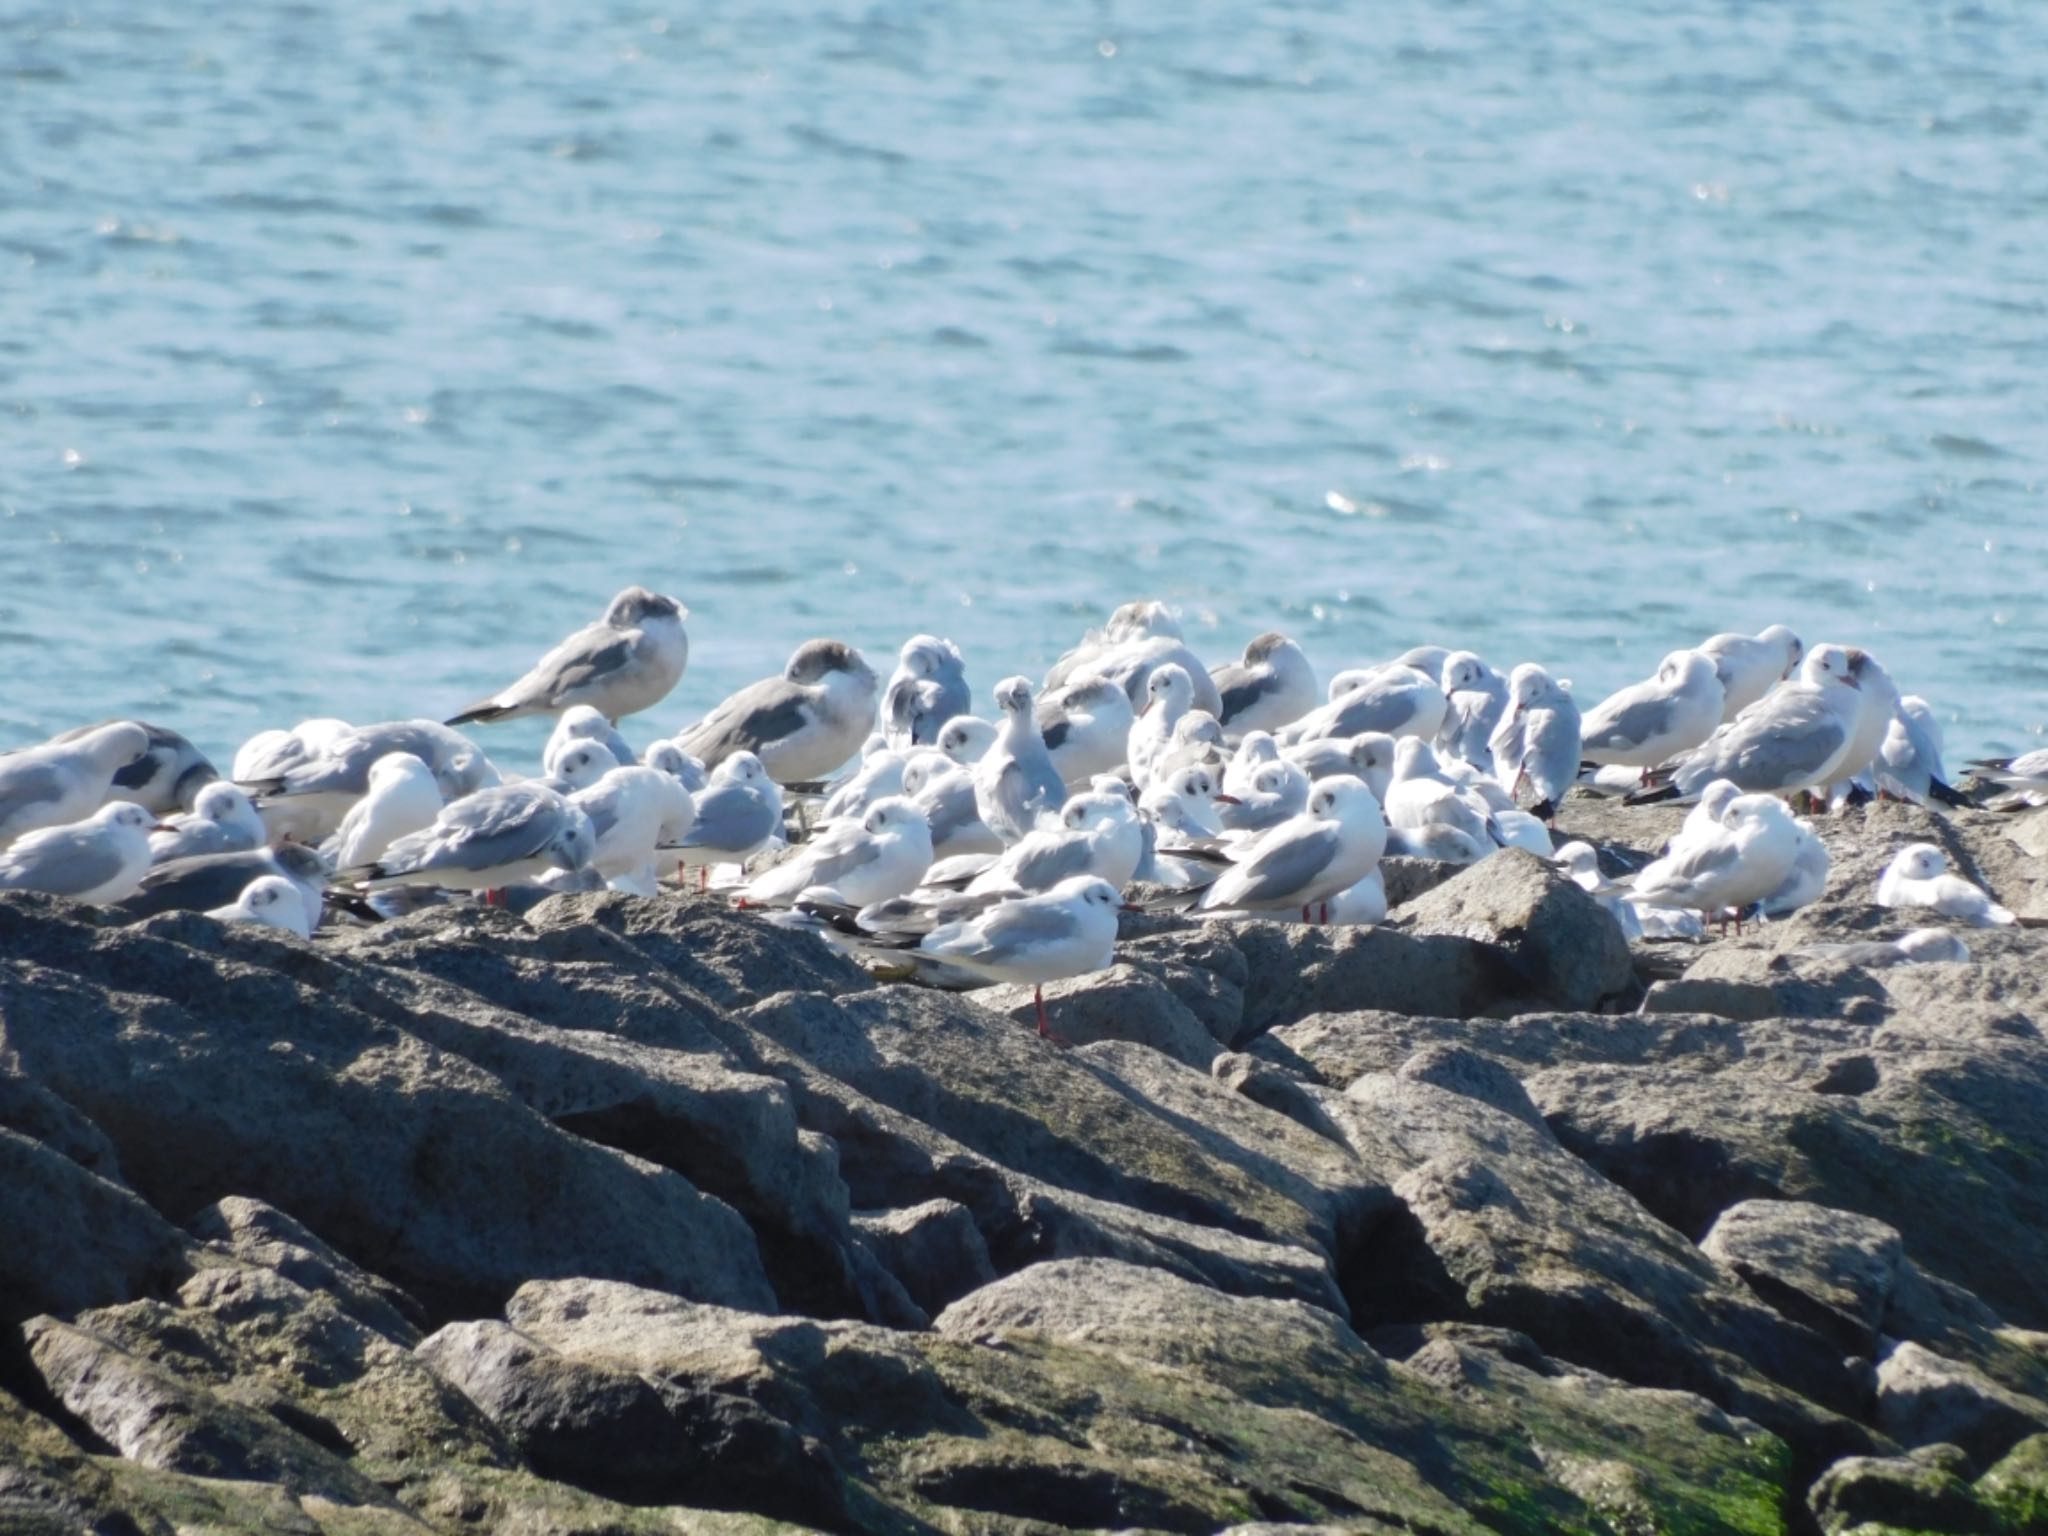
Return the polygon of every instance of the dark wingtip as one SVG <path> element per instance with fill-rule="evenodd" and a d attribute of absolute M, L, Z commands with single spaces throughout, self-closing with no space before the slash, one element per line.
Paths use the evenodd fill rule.
<path fill-rule="evenodd" d="M 1651 788 L 1632 791 L 1623 797 L 1624 805 L 1642 805 L 1658 803 L 1678 798 L 1680 792 L 1676 786 L 1671 784 L 1663 784 Z"/>
<path fill-rule="evenodd" d="M 1556 813 L 1556 801 L 1552 799 L 1546 799 L 1530 807 L 1529 814 L 1546 823 L 1553 821 Z"/>
<path fill-rule="evenodd" d="M 1941 804 L 1953 808 L 1968 808 L 1974 803 L 1969 797 L 1943 781 L 1931 778 L 1929 785 L 1929 796 Z"/>
<path fill-rule="evenodd" d="M 494 704 L 487 702 L 469 707 L 441 722 L 445 725 L 451 727 L 474 723 L 488 723 L 501 717 L 505 712 Z"/>

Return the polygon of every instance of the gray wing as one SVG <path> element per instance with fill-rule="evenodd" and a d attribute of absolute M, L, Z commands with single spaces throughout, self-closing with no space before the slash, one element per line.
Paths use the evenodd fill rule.
<path fill-rule="evenodd" d="M 870 837 L 862 836 L 837 849 L 821 851 L 810 870 L 810 884 L 831 886 L 844 877 L 873 862 L 880 854 L 879 842 Z"/>
<path fill-rule="evenodd" d="M 1747 792 L 1769 791 L 1809 781 L 1843 748 L 1850 727 L 1817 699 L 1794 698 L 1740 719 L 1710 758 L 1689 772 L 1680 787 L 1690 794 L 1717 777 L 1727 777 Z"/>
<path fill-rule="evenodd" d="M 978 941 L 969 944 L 967 932 L 957 941 L 932 951 L 941 955 L 998 964 L 1037 945 L 1057 943 L 1071 936 L 1075 925 L 1074 914 L 1057 902 L 1011 901 L 997 905 L 979 924 Z"/>
<path fill-rule="evenodd" d="M 206 854 L 174 860 L 155 867 L 145 876 L 139 891 L 119 905 L 122 912 L 139 917 L 174 910 L 208 910 L 233 903 L 250 881 L 261 875 L 283 873 L 266 849 L 242 853 Z"/>
<path fill-rule="evenodd" d="M 153 861 L 158 864 L 200 855 L 247 851 L 233 830 L 219 823 L 204 819 L 198 819 L 181 824 L 173 837 L 161 839 L 152 850 Z"/>
<path fill-rule="evenodd" d="M 1045 842 L 1023 853 L 1011 869 L 1017 884 L 1027 891 L 1046 892 L 1064 878 L 1089 872 L 1090 841 L 1083 835 L 1076 834 Z"/>
<path fill-rule="evenodd" d="M 726 784 L 713 789 L 697 799 L 697 819 L 677 847 L 713 850 L 737 850 L 752 847 L 775 830 L 775 806 L 763 796 L 742 785 Z"/>
<path fill-rule="evenodd" d="M 1310 885 L 1334 860 L 1340 845 L 1340 830 L 1332 823 L 1318 823 L 1262 843 L 1253 857 L 1227 871 L 1212 888 L 1215 905 L 1285 903 L 1296 893 Z"/>
<path fill-rule="evenodd" d="M 1373 731 L 1391 733 L 1398 730 L 1417 714 L 1419 686 L 1404 681 L 1384 688 L 1370 682 L 1344 696 L 1334 714 L 1332 727 L 1324 734 L 1345 737 Z"/>
<path fill-rule="evenodd" d="M 65 786 L 57 764 L 32 759 L 25 762 L 17 760 L 0 760 L 0 826 L 20 813 L 38 804 L 57 800 L 63 795 Z"/>
<path fill-rule="evenodd" d="M 530 671 L 499 696 L 510 706 L 551 703 L 578 689 L 628 669 L 635 660 L 637 632 L 623 632 L 599 622 L 574 633 L 541 658 Z"/>
<path fill-rule="evenodd" d="M 1239 662 L 1226 664 L 1211 670 L 1210 676 L 1219 693 L 1222 708 L 1218 721 L 1227 726 L 1233 717 L 1252 707 L 1269 689 L 1273 679 Z"/>
<path fill-rule="evenodd" d="M 757 754 L 790 736 L 811 722 L 814 712 L 802 687 L 778 676 L 752 684 L 720 705 L 713 713 L 682 736 L 677 744 L 711 768 L 738 751 L 750 751 Z"/>
<path fill-rule="evenodd" d="M 1620 702 L 1631 689 L 1606 701 L 1594 711 L 1595 726 L 1584 734 L 1583 747 L 1596 749 L 1627 747 L 1645 742 L 1668 731 L 1675 701 L 1670 694 L 1655 694 Z"/>
<path fill-rule="evenodd" d="M 14 859 L 0 853 L 0 888 L 27 889 L 58 896 L 76 896 L 102 885 L 120 875 L 123 862 L 117 845 L 109 838 L 78 828 L 65 828 L 44 837 L 26 851 L 17 845 Z"/>
<path fill-rule="evenodd" d="M 419 873 L 442 869 L 481 871 L 500 867 L 532 857 L 558 833 L 568 808 L 559 797 L 533 792 L 496 793 L 485 791 L 445 808 L 436 825 L 395 841 L 377 866 L 381 874 Z"/>

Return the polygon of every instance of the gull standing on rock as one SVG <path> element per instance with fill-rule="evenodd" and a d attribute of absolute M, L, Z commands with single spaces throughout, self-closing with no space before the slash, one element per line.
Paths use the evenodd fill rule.
<path fill-rule="evenodd" d="M 1492 825 L 1491 807 L 1474 795 L 1469 796 L 1444 778 L 1431 746 L 1419 737 L 1403 738 L 1396 747 L 1394 770 L 1382 803 L 1390 828 L 1406 832 L 1421 832 L 1433 826 L 1446 826 L 1463 833 L 1482 849 L 1497 841 Z"/>
<path fill-rule="evenodd" d="M 1890 908 L 1926 908 L 1976 927 L 2007 926 L 2018 922 L 2013 912 L 1998 904 L 1980 887 L 1948 871 L 1946 855 L 1934 844 L 1920 843 L 1903 848 L 1887 867 L 1880 879 L 1877 895 L 1878 905 Z"/>
<path fill-rule="evenodd" d="M 596 783 L 569 796 L 571 804 L 589 818 L 595 841 L 587 865 L 606 881 L 636 879 L 643 894 L 652 882 L 657 843 L 686 835 L 694 821 L 694 803 L 688 791 L 672 776 L 644 766 L 624 766 L 611 768 Z"/>
<path fill-rule="evenodd" d="M 889 745 L 899 751 L 936 742 L 938 732 L 949 720 L 972 709 L 972 696 L 965 677 L 965 659 L 952 641 L 929 635 L 916 635 L 906 642 L 900 651 L 898 664 L 884 691 L 881 710 L 882 731 Z"/>
<path fill-rule="evenodd" d="M 1837 808 L 1853 796 L 1866 798 L 1875 792 L 1873 771 L 1881 748 L 1901 706 L 1901 696 L 1893 679 L 1875 656 L 1859 648 L 1849 648 L 1849 678 L 1857 690 L 1857 707 L 1849 745 L 1817 793 Z"/>
<path fill-rule="evenodd" d="M 678 855 L 679 866 L 706 870 L 717 864 L 744 864 L 782 835 L 785 812 L 780 789 L 752 752 L 738 752 L 725 759 L 712 773 L 704 791 L 695 798 L 695 820 L 688 832 L 672 843 L 661 844 L 656 851 Z"/>
<path fill-rule="evenodd" d="M 903 790 L 926 815 L 933 841 L 935 862 L 963 856 L 1000 854 L 1004 844 L 981 820 L 972 772 L 940 754 L 935 761 L 914 761 L 904 768 Z"/>
<path fill-rule="evenodd" d="M 444 804 L 435 776 L 426 763 L 410 753 L 387 753 L 370 765 L 367 793 L 347 813 L 333 837 L 321 849 L 339 869 L 376 862 L 396 839 L 431 826 Z"/>
<path fill-rule="evenodd" d="M 449 725 L 506 720 L 537 714 L 557 714 L 578 703 L 590 705 L 611 722 L 646 709 L 666 698 L 683 674 L 689 656 L 683 621 L 687 611 L 674 599 L 634 585 L 615 595 L 601 620 L 572 634 L 547 653 L 528 673 L 501 691 L 454 714 L 445 723 Z"/>
<path fill-rule="evenodd" d="M 972 916 L 934 928 L 907 952 L 922 960 L 944 963 L 990 981 L 1034 984 L 1038 1033 L 1051 1037 L 1042 994 L 1042 984 L 1106 969 L 1113 963 L 1121 896 L 1107 880 L 1078 874 L 1044 893 L 999 901 Z"/>
<path fill-rule="evenodd" d="M 1194 686 L 1187 671 L 1174 663 L 1154 669 L 1145 686 L 1145 703 L 1132 723 L 1127 742 L 1127 759 L 1132 780 L 1141 791 L 1149 784 L 1153 768 L 1172 745 L 1175 728 L 1194 706 Z"/>
<path fill-rule="evenodd" d="M 984 823 L 1007 845 L 1021 840 L 1036 825 L 1056 817 L 1066 798 L 1066 787 L 1053 762 L 1035 723 L 1031 685 L 1026 677 L 1012 676 L 997 685 L 994 697 L 1003 715 L 998 737 L 974 766 L 977 805 Z"/>
<path fill-rule="evenodd" d="M 1041 695 L 1035 707 L 1035 719 L 1054 765 L 1070 789 L 1087 784 L 1095 774 L 1116 770 L 1127 761 L 1130 734 L 1137 715 L 1124 688 L 1107 678 L 1085 678 Z"/>
<path fill-rule="evenodd" d="M 791 857 L 755 877 L 743 890 L 743 901 L 748 905 L 787 906 L 808 889 L 828 888 L 846 905 L 860 907 L 904 895 L 916 888 L 933 862 L 930 829 L 922 811 L 911 800 L 899 796 L 881 799 L 859 820 L 833 823 Z"/>
<path fill-rule="evenodd" d="M 1219 693 L 1220 706 L 1215 716 L 1227 731 L 1238 736 L 1254 730 L 1275 731 L 1293 723 L 1318 706 L 1319 700 L 1314 670 L 1298 643 L 1274 630 L 1257 636 L 1245 648 L 1241 661 L 1213 668 L 1210 675 Z"/>
<path fill-rule="evenodd" d="M 201 787 L 190 812 L 173 818 L 150 837 L 152 863 L 161 864 L 173 859 L 208 853 L 245 852 L 261 846 L 265 840 L 265 827 L 250 798 L 237 785 L 217 780 Z"/>
<path fill-rule="evenodd" d="M 1716 914 L 1732 909 L 1739 912 L 1779 891 L 1791 874 L 1800 848 L 1799 827 L 1784 803 L 1769 794 L 1745 794 L 1731 801 L 1720 825 L 1693 842 L 1679 845 L 1638 873 L 1630 899 L 1640 903 Z"/>
<path fill-rule="evenodd" d="M 713 769 L 736 752 L 753 753 L 777 784 L 792 785 L 825 779 L 857 753 L 874 726 L 880 681 L 857 650 L 839 641 L 814 638 L 796 649 L 780 676 L 759 680 L 729 697 L 699 723 L 678 734 L 677 745 Z"/>
<path fill-rule="evenodd" d="M 1968 806 L 1970 800 L 1949 785 L 1943 761 L 1943 731 L 1927 699 L 1910 695 L 1901 698 L 1896 715 L 1890 723 L 1873 767 L 1879 790 L 1925 807 L 1931 799 L 1952 807 Z"/>
<path fill-rule="evenodd" d="M 233 903 L 208 910 L 205 915 L 218 921 L 230 923 L 241 922 L 273 927 L 294 933 L 303 940 L 311 937 L 312 927 L 300 887 L 284 876 L 259 876 L 249 883 Z"/>
<path fill-rule="evenodd" d="M 443 808 L 432 826 L 395 840 L 379 859 L 341 872 L 341 876 L 374 891 L 407 884 L 454 890 L 488 891 L 520 883 L 549 870 L 579 871 L 587 867 L 595 851 L 596 835 L 588 817 L 561 795 L 533 783 L 517 783 L 483 790 Z"/>
<path fill-rule="evenodd" d="M 85 731 L 0 756 L 0 849 L 37 829 L 65 826 L 91 815 L 107 803 L 117 774 L 147 759 L 150 737 L 142 725 L 117 720 Z"/>
<path fill-rule="evenodd" d="M 1446 712 L 1435 741 L 1439 754 L 1462 761 L 1485 773 L 1493 772 L 1489 741 L 1508 707 L 1508 682 L 1472 651 L 1452 652 L 1444 662 L 1439 678 L 1446 697 Z"/>
<path fill-rule="evenodd" d="M 1630 804 L 1694 798 L 1711 782 L 1725 778 L 1745 793 L 1790 794 L 1828 781 L 1848 754 L 1855 735 L 1860 687 L 1852 671 L 1856 651 L 1824 644 L 1804 656 L 1799 679 L 1781 685 L 1675 766 L 1668 784 L 1625 797 Z"/>
<path fill-rule="evenodd" d="M 0 852 L 0 890 L 35 891 L 97 905 L 118 902 L 135 893 L 150 868 L 150 833 L 160 827 L 153 814 L 133 802 L 117 801 L 104 805 L 84 821 L 32 831 Z"/>
<path fill-rule="evenodd" d="M 1124 796 L 1086 791 L 1071 798 L 1062 810 L 1060 827 L 1036 829 L 970 882 L 965 893 L 972 896 L 993 892 L 1028 893 L 1048 891 L 1062 881 L 1081 874 L 1103 878 L 1120 891 L 1132 881 L 1143 854 L 1143 835 L 1137 812 Z"/>
<path fill-rule="evenodd" d="M 1816 901 L 1824 894 L 1831 865 L 1831 858 L 1827 848 L 1807 820 L 1795 818 L 1797 845 L 1790 871 L 1780 886 L 1758 904 L 1758 915 L 1764 919 L 1788 915 Z"/>
<path fill-rule="evenodd" d="M 1386 844 L 1386 828 L 1379 803 L 1361 779 L 1338 776 L 1317 783 L 1306 812 L 1267 831 L 1203 893 L 1199 906 L 1204 912 L 1301 910 L 1305 922 L 1310 920 L 1310 909 L 1362 881 L 1377 865 Z"/>
<path fill-rule="evenodd" d="M 1724 697 L 1713 659 L 1698 651 L 1688 650 L 1667 654 L 1653 678 L 1616 691 L 1584 716 L 1581 727 L 1581 758 L 1596 764 L 1638 768 L 1644 772 L 1705 742 L 1722 720 Z"/>
<path fill-rule="evenodd" d="M 1514 669 L 1509 682 L 1510 706 L 1489 743 L 1496 779 L 1514 797 L 1526 782 L 1538 796 L 1530 812 L 1547 823 L 1554 819 L 1557 804 L 1576 779 L 1582 757 L 1580 710 L 1568 691 L 1540 665 L 1525 662 Z"/>
<path fill-rule="evenodd" d="M 1714 635 L 1695 649 L 1712 659 L 1723 691 L 1722 722 L 1730 721 L 1769 692 L 1780 681 L 1790 677 L 1803 661 L 1804 648 L 1799 636 L 1783 624 L 1774 624 L 1754 637 L 1733 632 Z"/>

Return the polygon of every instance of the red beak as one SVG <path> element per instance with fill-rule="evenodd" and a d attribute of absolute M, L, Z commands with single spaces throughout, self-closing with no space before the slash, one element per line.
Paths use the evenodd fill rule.
<path fill-rule="evenodd" d="M 1241 798 L 1231 795 L 1219 793 L 1213 797 L 1214 802 L 1220 804 L 1237 805 L 1242 803 Z"/>

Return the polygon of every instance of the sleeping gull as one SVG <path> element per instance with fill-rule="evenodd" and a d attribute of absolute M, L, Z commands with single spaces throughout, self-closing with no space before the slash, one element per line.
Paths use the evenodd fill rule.
<path fill-rule="evenodd" d="M 485 789 L 444 807 L 430 827 L 395 840 L 378 860 L 340 872 L 373 892 L 404 884 L 455 890 L 489 891 L 522 882 L 551 869 L 581 870 L 589 864 L 597 841 L 589 818 L 562 796 L 537 784 L 518 783 Z"/>
<path fill-rule="evenodd" d="M 1381 803 L 1390 828 L 1406 832 L 1422 832 L 1433 826 L 1448 826 L 1465 834 L 1481 850 L 1499 841 L 1492 824 L 1492 807 L 1478 795 L 1451 783 L 1444 775 L 1428 742 L 1414 736 L 1398 742 L 1393 774 Z"/>
<path fill-rule="evenodd" d="M 897 796 L 880 799 L 859 819 L 833 823 L 791 857 L 756 876 L 743 890 L 744 904 L 787 906 L 808 889 L 827 887 L 846 905 L 857 907 L 903 895 L 916 888 L 933 862 L 930 829 L 922 811 L 909 799 Z"/>
<path fill-rule="evenodd" d="M 247 794 L 234 784 L 216 780 L 201 787 L 190 812 L 170 819 L 163 830 L 153 833 L 150 840 L 153 864 L 204 853 L 245 852 L 261 846 L 265 840 L 264 824 Z"/>
<path fill-rule="evenodd" d="M 1977 760 L 1969 765 L 1983 777 L 2002 786 L 2024 804 L 2039 805 L 2048 800 L 2048 748 L 2040 748 L 2010 758 Z M 2000 802 L 2002 808 L 2012 802 Z"/>
<path fill-rule="evenodd" d="M 1654 678 L 1621 688 L 1584 715 L 1581 724 L 1581 756 L 1587 762 L 1647 770 L 1703 744 L 1723 719 L 1723 694 L 1713 660 L 1699 651 L 1681 650 L 1665 655 Z"/>
<path fill-rule="evenodd" d="M 315 849 L 294 843 L 246 852 L 199 855 L 155 866 L 144 876 L 139 890 L 120 904 L 123 912 L 137 918 L 175 910 L 206 911 L 232 903 L 251 881 L 268 874 L 290 878 L 300 890 L 312 925 L 319 924 L 330 867 Z"/>
<path fill-rule="evenodd" d="M 1268 830 L 1204 892 L 1199 905 L 1204 912 L 1300 910 L 1308 922 L 1310 909 L 1358 883 L 1376 867 L 1386 844 L 1386 829 L 1378 801 L 1362 780 L 1339 775 L 1317 783 L 1306 812 Z"/>
<path fill-rule="evenodd" d="M 898 664 L 883 693 L 881 711 L 883 733 L 891 746 L 899 750 L 935 743 L 939 730 L 951 719 L 972 709 L 972 698 L 965 676 L 965 662 L 960 650 L 949 640 L 923 634 L 911 637 L 900 650 Z"/>
<path fill-rule="evenodd" d="M 1546 822 L 1554 820 L 1557 804 L 1576 779 L 1581 759 L 1581 722 L 1578 708 L 1568 691 L 1536 663 L 1522 663 L 1510 675 L 1510 707 L 1489 742 L 1497 781 L 1515 797 L 1525 782 L 1538 797 L 1530 812 Z"/>
<path fill-rule="evenodd" d="M 411 753 L 435 771 L 444 799 L 452 800 L 497 781 L 497 771 L 463 734 L 430 719 L 388 721 L 345 729 L 326 740 L 317 752 L 282 766 L 277 772 L 237 781 L 252 792 L 272 838 L 287 834 L 312 842 L 323 841 L 336 830 L 349 809 L 368 791 L 370 769 L 376 761 L 394 752 Z"/>
<path fill-rule="evenodd" d="M 75 823 L 99 810 L 107 802 L 116 774 L 146 759 L 150 736 L 139 723 L 116 721 L 75 734 L 70 739 L 44 743 L 0 756 L 0 849 L 33 830 Z"/>
<path fill-rule="evenodd" d="M 1490 774 L 1492 767 L 1489 739 L 1508 708 L 1508 681 L 1472 651 L 1452 652 L 1443 665 L 1439 680 L 1446 697 L 1446 712 L 1435 739 L 1439 755 L 1454 758 Z"/>
<path fill-rule="evenodd" d="M 1123 604 L 1113 611 L 1104 629 L 1089 631 L 1078 644 L 1060 657 L 1046 675 L 1043 686 L 1050 691 L 1082 675 L 1092 663 L 1109 652 L 1125 646 L 1153 639 L 1181 640 L 1184 632 L 1170 609 L 1164 602 L 1139 600 Z"/>
<path fill-rule="evenodd" d="M 138 720 L 101 724 L 126 723 L 140 727 L 149 739 L 144 756 L 116 771 L 106 798 L 133 801 L 161 817 L 176 811 L 193 811 L 199 791 L 220 777 L 209 759 L 179 732 Z M 50 744 L 69 744 L 99 727 L 78 727 L 52 738 Z"/>
<path fill-rule="evenodd" d="M 879 680 L 856 649 L 835 640 L 815 639 L 798 646 L 780 675 L 757 681 L 729 697 L 700 722 L 677 735 L 677 745 L 712 769 L 737 752 L 751 752 L 779 785 L 822 781 L 856 754 L 874 726 Z"/>
<path fill-rule="evenodd" d="M 1893 941 L 1866 941 L 1809 945 L 1796 952 L 1802 956 L 1871 968 L 1882 968 L 1905 964 L 1948 963 L 1966 963 L 1972 958 L 1968 946 L 1959 936 L 1939 928 L 1915 929 Z"/>
<path fill-rule="evenodd" d="M 1758 904 L 1758 917 L 1768 918 L 1788 915 L 1818 900 L 1825 892 L 1831 861 L 1828 850 L 1807 821 L 1795 818 L 1797 845 L 1791 869 L 1781 884 Z"/>
<path fill-rule="evenodd" d="M 1723 691 L 1723 722 L 1730 721 L 1800 667 L 1805 651 L 1799 636 L 1782 624 L 1773 624 L 1754 637 L 1733 632 L 1714 635 L 1696 648 L 1714 662 Z"/>
<path fill-rule="evenodd" d="M 957 763 L 970 768 L 979 762 L 994 745 L 999 734 L 998 727 L 993 722 L 974 716 L 957 717 L 941 730 L 937 744 L 940 751 Z"/>
<path fill-rule="evenodd" d="M 1821 645 L 1804 656 L 1799 679 L 1780 685 L 1679 763 L 1667 785 L 1627 796 L 1629 804 L 1696 797 L 1710 782 L 1725 778 L 1745 793 L 1789 794 L 1827 781 L 1853 745 L 1859 685 L 1851 670 L 1856 652 L 1834 645 Z"/>
<path fill-rule="evenodd" d="M 861 760 L 850 776 L 845 777 L 832 788 L 818 812 L 819 821 L 831 821 L 846 818 L 858 819 L 870 805 L 884 798 L 906 793 L 903 786 L 905 759 L 901 752 L 886 744 L 884 737 L 878 734 L 870 737 Z"/>
<path fill-rule="evenodd" d="M 302 938 L 310 938 L 312 929 L 300 888 L 290 880 L 281 876 L 265 875 L 252 880 L 232 903 L 206 911 L 205 915 L 218 921 L 248 923 L 273 927 L 294 933 Z"/>
<path fill-rule="evenodd" d="M 575 632 L 543 656 L 529 672 L 503 690 L 456 713 L 445 722 L 449 725 L 506 720 L 534 714 L 556 714 L 578 703 L 592 706 L 611 722 L 646 709 L 665 698 L 683 675 L 688 660 L 688 643 L 683 622 L 686 610 L 674 599 L 634 585 L 614 596 L 601 620 Z"/>
<path fill-rule="evenodd" d="M 1920 843 L 1903 848 L 1887 867 L 1880 879 L 1877 895 L 1878 905 L 1891 908 L 1926 908 L 1976 927 L 2005 926 L 2018 922 L 2013 913 L 1997 903 L 1979 887 L 1948 871 L 1946 855 L 1934 844 Z"/>
<path fill-rule="evenodd" d="M 149 834 L 159 826 L 151 812 L 132 802 L 108 802 L 83 821 L 31 831 L 0 852 L 0 890 L 35 891 L 97 905 L 117 902 L 133 894 L 150 868 Z"/>
<path fill-rule="evenodd" d="M 1280 734 L 1283 742 L 1295 743 L 1320 738 L 1349 738 L 1365 732 L 1381 732 L 1397 737 L 1414 735 L 1433 740 L 1444 721 L 1448 703 L 1435 675 L 1398 662 L 1384 667 L 1341 673 L 1332 683 L 1333 697 Z"/>
<path fill-rule="evenodd" d="M 1027 678 L 1014 676 L 999 683 L 994 695 L 1003 717 L 997 740 L 974 766 L 977 802 L 983 822 L 1006 844 L 1017 842 L 1041 821 L 1055 819 L 1067 792 L 1035 723 L 1031 686 Z"/>
<path fill-rule="evenodd" d="M 590 705 L 577 704 L 563 711 L 543 748 L 542 763 L 544 772 L 554 773 L 554 758 L 579 741 L 595 741 L 605 746 L 619 766 L 636 765 L 637 756 L 625 738 L 602 713 Z"/>
<path fill-rule="evenodd" d="M 1253 730 L 1274 731 L 1291 724 L 1319 705 L 1314 670 L 1298 643 L 1274 630 L 1257 636 L 1245 648 L 1241 661 L 1210 669 L 1221 703 L 1216 717 L 1225 728 L 1237 736 Z"/>
<path fill-rule="evenodd" d="M 1035 719 L 1055 767 L 1070 788 L 1086 784 L 1095 774 L 1115 770 L 1127 761 L 1130 731 L 1137 716 L 1126 692 L 1112 680 L 1091 677 L 1042 694 L 1035 707 Z"/>
<path fill-rule="evenodd" d="M 714 864 L 745 863 L 782 834 L 784 815 L 781 791 L 752 752 L 738 752 L 725 759 L 712 773 L 706 789 L 695 799 L 695 820 L 688 833 L 658 851 L 678 854 L 680 866 L 706 870 Z"/>
<path fill-rule="evenodd" d="M 1943 732 L 1938 719 L 1926 699 L 1910 694 L 1901 698 L 1896 714 L 1889 725 L 1873 767 L 1879 790 L 1924 806 L 1931 799 L 1952 807 L 1964 807 L 1971 802 L 1948 783 L 1943 760 Z"/>
<path fill-rule="evenodd" d="M 381 857 L 395 839 L 417 832 L 434 823 L 444 803 L 432 770 L 421 759 L 407 752 L 382 755 L 370 767 L 367 792 L 344 816 L 337 831 L 321 848 L 338 869 L 371 863 Z"/>
<path fill-rule="evenodd" d="M 571 804 L 589 819 L 594 841 L 586 866 L 608 881 L 645 875 L 645 884 L 652 884 L 657 844 L 663 841 L 665 833 L 676 840 L 687 834 L 694 820 L 694 800 L 674 777 L 643 765 L 613 767 L 593 784 L 568 796 Z"/>

